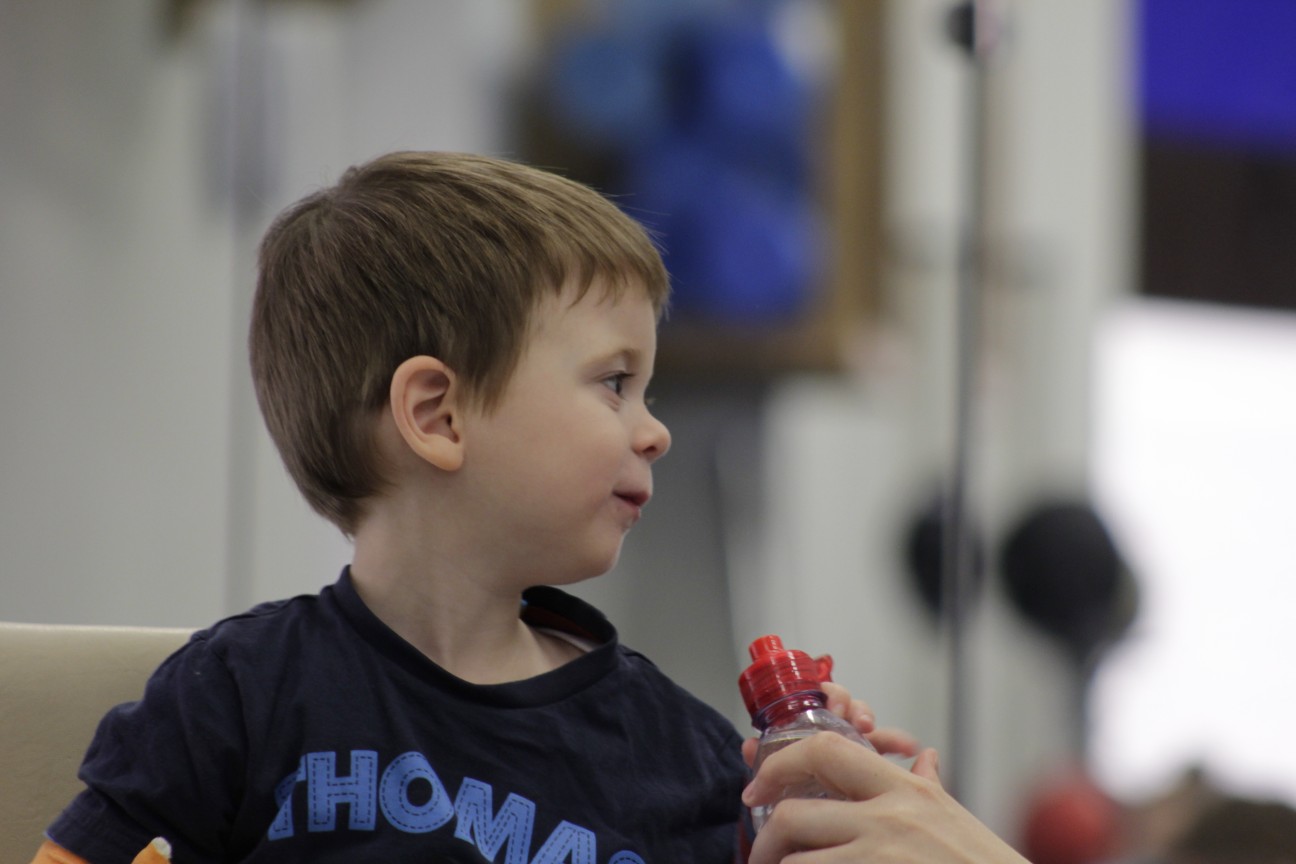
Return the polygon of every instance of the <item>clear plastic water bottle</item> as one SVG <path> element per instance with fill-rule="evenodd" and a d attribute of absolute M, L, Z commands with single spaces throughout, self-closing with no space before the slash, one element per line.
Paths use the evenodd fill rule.
<path fill-rule="evenodd" d="M 753 766 L 755 771 L 769 755 L 799 740 L 822 731 L 833 731 L 872 749 L 872 745 L 848 722 L 827 709 L 822 683 L 831 680 L 832 659 L 826 655 L 816 659 L 801 651 L 785 649 L 779 636 L 767 635 L 752 642 L 748 649 L 752 662 L 739 678 L 739 688 L 754 727 L 759 731 L 758 747 Z M 784 788 L 777 800 L 769 805 L 751 808 L 753 829 L 759 831 L 778 802 L 786 798 L 837 798 L 814 780 Z"/>

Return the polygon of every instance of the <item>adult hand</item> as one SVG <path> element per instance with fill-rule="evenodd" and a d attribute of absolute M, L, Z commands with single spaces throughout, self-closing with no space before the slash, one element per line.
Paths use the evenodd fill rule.
<path fill-rule="evenodd" d="M 747 806 L 773 803 L 783 788 L 812 778 L 846 800 L 790 799 L 781 800 L 755 839 L 748 864 L 845 864 L 852 862 L 883 864 L 1023 864 L 1026 860 L 953 799 L 940 784 L 936 752 L 930 749 L 920 752 L 910 771 L 834 733 L 821 733 L 784 748 L 767 758 L 742 797 Z"/>
<path fill-rule="evenodd" d="M 845 687 L 834 682 L 823 682 L 821 686 L 826 698 L 826 708 L 853 725 L 882 754 L 912 757 L 918 755 L 919 747 L 917 739 L 909 733 L 894 727 L 876 727 L 874 712 L 866 702 L 853 698 Z M 749 766 L 753 764 L 758 739 L 752 737 L 743 742 L 743 756 Z"/>

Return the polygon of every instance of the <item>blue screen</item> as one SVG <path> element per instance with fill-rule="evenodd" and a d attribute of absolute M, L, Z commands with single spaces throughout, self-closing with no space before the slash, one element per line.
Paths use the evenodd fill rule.
<path fill-rule="evenodd" d="M 1296 0 L 1138 0 L 1139 105 L 1146 132 L 1151 136 L 1193 139 L 1244 148 L 1296 152 Z"/>

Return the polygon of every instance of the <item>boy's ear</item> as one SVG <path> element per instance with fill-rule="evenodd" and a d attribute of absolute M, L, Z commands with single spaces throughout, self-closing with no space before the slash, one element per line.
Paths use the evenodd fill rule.
<path fill-rule="evenodd" d="M 457 471 L 464 461 L 459 398 L 460 390 L 455 373 L 443 362 L 433 357 L 420 355 L 409 358 L 400 364 L 391 378 L 390 406 L 397 429 L 408 446 L 419 456 L 436 467 L 446 471 Z"/>

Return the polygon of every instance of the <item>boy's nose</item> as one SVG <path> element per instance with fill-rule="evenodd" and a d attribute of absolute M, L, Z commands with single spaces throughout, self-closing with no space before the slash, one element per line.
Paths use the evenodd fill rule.
<path fill-rule="evenodd" d="M 636 438 L 636 451 L 651 463 L 662 456 L 669 450 L 671 443 L 671 436 L 668 428 L 650 412 L 645 411 L 645 420 L 641 425 Z"/>

